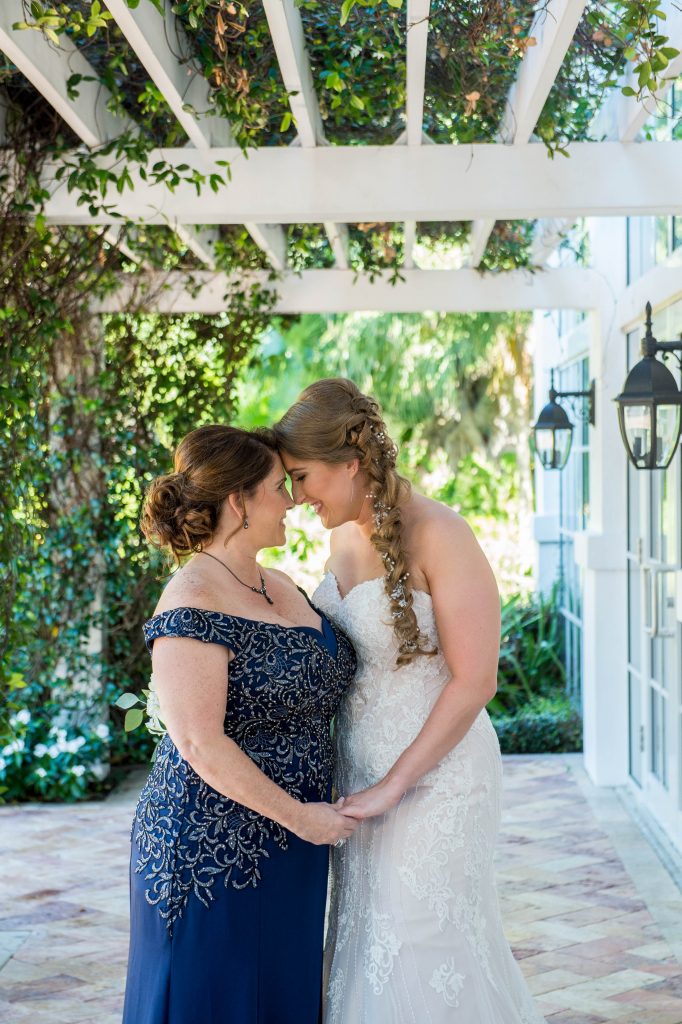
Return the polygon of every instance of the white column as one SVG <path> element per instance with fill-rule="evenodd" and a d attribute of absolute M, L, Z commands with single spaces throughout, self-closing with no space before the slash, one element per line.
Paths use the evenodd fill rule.
<path fill-rule="evenodd" d="M 533 536 L 536 543 L 536 558 L 534 568 L 534 589 L 547 597 L 558 577 L 559 562 L 559 472 L 544 470 L 535 458 L 534 476 L 536 501 L 533 519 Z M 533 318 L 530 338 L 533 351 L 534 381 L 533 422 L 535 422 L 543 406 L 547 403 L 550 380 L 550 369 L 560 362 L 560 352 L 555 320 L 552 315 L 537 310 Z"/>
<path fill-rule="evenodd" d="M 609 218 L 591 222 L 591 245 L 594 266 L 604 275 L 606 287 L 598 312 L 592 315 L 591 372 L 596 381 L 596 426 L 590 430 L 590 513 L 588 530 L 575 535 L 575 557 L 583 572 L 583 628 L 584 654 L 583 677 L 584 754 L 585 766 L 592 780 L 599 785 L 625 784 L 628 771 L 626 528 L 627 522 L 626 482 L 627 458 L 619 433 L 614 398 L 622 388 L 626 363 L 626 340 L 615 320 L 615 300 L 626 285 L 626 223 L 624 218 Z"/>

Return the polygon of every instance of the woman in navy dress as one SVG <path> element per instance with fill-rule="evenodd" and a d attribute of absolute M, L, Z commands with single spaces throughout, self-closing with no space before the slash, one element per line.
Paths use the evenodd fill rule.
<path fill-rule="evenodd" d="M 340 844 L 357 825 L 330 802 L 332 759 L 329 724 L 355 669 L 355 652 L 344 634 L 327 620 L 283 572 L 258 566 L 256 552 L 285 542 L 284 516 L 292 505 L 282 465 L 269 432 L 247 432 L 224 426 L 207 426 L 188 434 L 175 453 L 175 473 L 155 479 L 147 496 L 141 528 L 149 540 L 170 550 L 182 565 L 165 588 L 153 617 L 144 626 L 162 718 L 167 730 L 138 803 L 132 829 L 131 886 L 131 939 L 123 1024 L 319 1024 L 323 934 L 329 844 Z"/>

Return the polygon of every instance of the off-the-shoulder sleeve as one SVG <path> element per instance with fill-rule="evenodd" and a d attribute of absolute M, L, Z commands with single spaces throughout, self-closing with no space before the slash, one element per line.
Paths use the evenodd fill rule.
<path fill-rule="evenodd" d="M 239 645 L 235 643 L 239 629 L 239 623 L 232 617 L 222 612 L 186 607 L 180 607 L 158 614 L 144 623 L 144 634 L 147 647 L 151 654 L 154 641 L 161 637 L 187 637 L 207 643 L 216 643 L 230 648 L 235 654 Z"/>

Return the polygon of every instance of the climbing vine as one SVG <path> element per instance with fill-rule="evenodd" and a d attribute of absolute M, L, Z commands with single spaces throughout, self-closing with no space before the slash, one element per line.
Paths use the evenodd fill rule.
<path fill-rule="evenodd" d="M 155 293 L 148 292 L 125 313 L 101 319 L 90 314 L 90 304 L 119 287 L 122 277 L 136 279 L 137 260 L 162 271 L 182 267 L 190 274 L 192 262 L 167 229 L 130 226 L 127 241 L 137 246 L 133 258 L 121 254 L 104 229 L 48 226 L 40 213 L 44 164 L 69 140 L 59 119 L 5 66 L 8 144 L 0 154 L 0 401 L 6 413 L 0 422 L 0 785 L 4 798 L 77 799 L 109 783 L 108 765 L 147 755 L 144 737 L 126 737 L 110 705 L 122 690 L 140 691 L 148 681 L 148 659 L 142 643 L 141 623 L 153 610 L 163 568 L 141 541 L 137 525 L 142 495 L 151 477 L 170 466 L 170 452 L 182 435 L 202 422 L 230 419 L 234 381 L 269 318 L 271 292 L 241 281 L 231 291 L 226 313 L 216 317 L 145 314 L 144 302 L 154 305 Z M 232 268 L 242 248 L 242 229 L 223 231 L 221 257 Z"/>

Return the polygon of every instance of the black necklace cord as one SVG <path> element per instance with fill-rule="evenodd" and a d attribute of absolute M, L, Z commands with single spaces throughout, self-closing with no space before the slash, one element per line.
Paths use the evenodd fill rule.
<path fill-rule="evenodd" d="M 264 597 L 269 604 L 273 606 L 274 602 L 267 592 L 264 578 L 259 568 L 259 575 L 261 584 L 260 588 L 252 586 L 242 580 L 221 560 L 207 551 L 198 552 L 212 558 L 232 575 L 235 580 L 243 586 Z"/>

